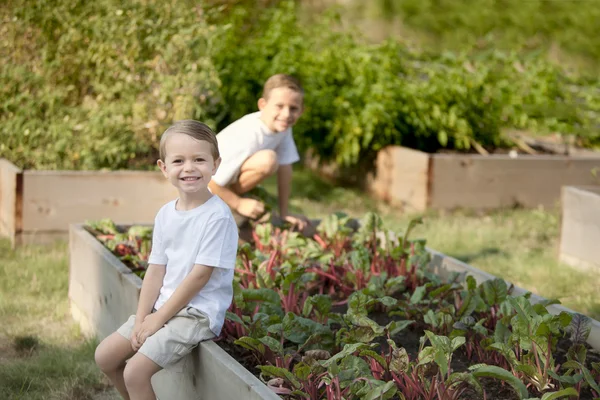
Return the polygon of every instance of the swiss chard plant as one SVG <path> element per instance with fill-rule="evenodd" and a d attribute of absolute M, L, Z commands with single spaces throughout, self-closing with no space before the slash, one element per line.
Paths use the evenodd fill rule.
<path fill-rule="evenodd" d="M 507 394 L 501 400 L 525 399 L 596 398 L 600 393 L 600 358 L 586 344 L 591 322 L 587 317 L 567 313 L 551 314 L 547 308 L 551 301 L 531 305 L 529 295 L 514 296 L 510 285 L 500 279 L 477 283 L 470 275 L 461 283 L 456 275 L 444 282 L 428 271 L 429 255 L 423 240 L 412 240 L 409 235 L 419 220 L 413 221 L 402 235 L 385 231 L 380 217 L 370 212 L 356 226 L 344 213 L 335 213 L 324 219 L 313 237 L 305 237 L 296 232 L 266 223 L 253 226 L 253 241 L 239 246 L 232 303 L 227 313 L 222 333 L 217 342 L 229 349 L 235 346 L 246 367 L 259 377 L 276 393 L 286 399 L 370 399 L 433 400 L 500 399 L 492 383 L 497 380 Z M 89 231 L 142 277 L 149 251 L 152 229 L 148 227 L 119 227 L 107 219 L 87 224 Z M 569 342 L 569 350 L 559 354 L 558 341 Z"/>

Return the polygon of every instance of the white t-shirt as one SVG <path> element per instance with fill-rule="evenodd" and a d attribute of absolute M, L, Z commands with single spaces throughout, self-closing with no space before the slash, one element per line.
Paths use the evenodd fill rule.
<path fill-rule="evenodd" d="M 217 136 L 219 150 L 222 160 L 217 173 L 211 178 L 215 183 L 224 187 L 237 180 L 242 164 L 252 155 L 258 151 L 268 149 L 276 151 L 279 165 L 288 165 L 297 162 L 300 158 L 293 137 L 291 127 L 283 132 L 272 132 L 260 119 L 261 112 L 255 112 L 244 116 L 223 129 Z"/>
<path fill-rule="evenodd" d="M 209 318 L 211 331 L 218 336 L 224 323 L 225 314 L 231 303 L 233 296 L 233 281 L 238 239 L 238 230 L 228 206 L 217 196 L 213 195 L 208 201 L 192 210 L 180 211 L 175 208 L 177 200 L 172 201 L 163 206 L 156 215 L 153 235 L 152 248 L 148 262 L 152 264 L 165 265 L 166 270 L 159 296 L 154 307 L 158 310 L 170 297 L 196 264 L 214 267 L 212 274 L 208 282 L 188 304 L 204 313 Z"/>

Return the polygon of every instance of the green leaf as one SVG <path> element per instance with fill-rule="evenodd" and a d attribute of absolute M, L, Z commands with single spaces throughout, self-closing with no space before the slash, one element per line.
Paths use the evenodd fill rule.
<path fill-rule="evenodd" d="M 467 288 L 468 290 L 472 291 L 476 289 L 477 287 L 477 282 L 473 276 L 472 275 L 468 275 L 466 278 Z"/>
<path fill-rule="evenodd" d="M 505 301 L 507 297 L 507 293 L 508 289 L 506 283 L 503 279 L 497 278 L 496 279 L 490 280 L 483 282 L 482 287 L 484 297 L 488 305 L 498 305 Z"/>
<path fill-rule="evenodd" d="M 375 387 L 364 395 L 361 399 L 366 400 L 386 400 L 391 398 L 395 395 L 398 390 L 394 381 L 389 381 L 385 383 L 381 382 L 382 381 L 377 381 L 378 383 L 374 385 Z M 372 385 L 375 381 L 370 381 Z"/>
<path fill-rule="evenodd" d="M 569 325 L 567 329 L 570 334 L 571 341 L 575 344 L 585 343 L 587 340 L 591 331 L 592 325 L 592 319 L 584 315 L 577 313 L 573 313 L 572 318 Z"/>
<path fill-rule="evenodd" d="M 269 336 L 265 336 L 261 338 L 260 337 L 259 341 L 269 348 L 276 354 L 281 355 L 283 355 L 283 347 L 280 341 L 275 339 L 275 338 Z"/>
<path fill-rule="evenodd" d="M 333 356 L 329 359 L 324 361 L 320 361 L 320 364 L 325 367 L 329 367 L 332 363 L 333 364 L 347 356 L 352 354 L 362 349 L 369 349 L 369 346 L 363 343 L 356 343 L 354 344 L 346 344 L 342 350 L 338 353 Z"/>
<path fill-rule="evenodd" d="M 470 315 L 474 312 L 477 307 L 479 297 L 471 292 L 469 292 L 464 299 L 462 304 L 460 308 L 457 312 L 457 317 L 461 318 Z"/>
<path fill-rule="evenodd" d="M 229 311 L 227 311 L 226 314 L 226 319 L 229 320 L 234 321 L 232 322 L 238 323 L 245 327 L 246 326 L 241 318 L 237 315 Z"/>
<path fill-rule="evenodd" d="M 436 349 L 434 352 L 434 360 L 439 367 L 443 377 L 447 375 L 449 366 L 448 367 L 449 357 L 448 359 L 449 354 L 446 353 L 440 349 Z"/>
<path fill-rule="evenodd" d="M 471 372 L 477 378 L 485 377 L 489 377 L 501 380 L 507 383 L 513 387 L 516 391 L 520 399 L 528 398 L 528 393 L 526 388 L 524 384 L 516 377 L 513 374 L 506 370 L 496 366 L 491 366 L 487 365 L 478 368 Z"/>
<path fill-rule="evenodd" d="M 301 381 L 305 381 L 310 377 L 311 371 L 311 366 L 303 362 L 299 362 L 294 366 L 293 370 L 293 374 Z"/>
<path fill-rule="evenodd" d="M 285 338 L 290 341 L 297 344 L 304 344 L 312 335 L 332 335 L 331 330 L 327 327 L 309 319 L 297 316 L 290 312 L 285 315 L 282 324 Z"/>
<path fill-rule="evenodd" d="M 462 336 L 458 336 L 460 337 L 455 337 L 451 342 L 451 350 L 452 352 L 456 351 L 459 347 L 465 344 L 466 340 L 466 338 Z"/>
<path fill-rule="evenodd" d="M 495 328 L 494 337 L 495 342 L 503 344 L 505 344 L 509 342 L 511 336 L 511 332 L 508 328 L 502 321 L 498 321 Z"/>
<path fill-rule="evenodd" d="M 550 393 L 546 393 L 542 396 L 541 400 L 553 400 L 558 399 L 564 397 L 577 396 L 578 392 L 573 388 L 568 388 L 555 392 Z"/>
<path fill-rule="evenodd" d="M 235 340 L 234 343 L 235 344 L 248 349 L 252 351 L 258 352 L 259 354 L 264 355 L 265 353 L 265 346 L 258 340 L 250 337 L 244 336 L 239 339 Z"/>
<path fill-rule="evenodd" d="M 430 284 L 425 284 L 425 285 L 417 287 L 413 293 L 410 299 L 410 303 L 412 304 L 416 304 L 420 302 L 421 302 L 425 295 L 427 288 Z"/>
<path fill-rule="evenodd" d="M 286 369 L 268 365 L 269 366 L 259 366 L 262 373 L 273 377 L 282 378 L 289 382 L 295 389 L 299 389 L 303 386 L 301 384 L 293 373 Z"/>
<path fill-rule="evenodd" d="M 410 325 L 415 323 L 415 321 L 411 320 L 407 320 L 397 321 L 395 320 L 386 325 L 385 329 L 389 334 L 390 338 L 396 335 L 405 329 Z"/>
<path fill-rule="evenodd" d="M 590 386 L 593 390 L 600 394 L 600 387 L 596 382 L 594 378 L 586 367 L 583 367 L 581 371 L 586 381 Z"/>
<path fill-rule="evenodd" d="M 458 385 L 462 383 L 466 383 L 471 387 L 481 396 L 483 395 L 483 389 L 480 383 L 475 378 L 472 373 L 466 372 L 454 372 L 448 378 L 445 383 L 447 387 L 453 387 Z"/>
<path fill-rule="evenodd" d="M 253 301 L 261 301 L 279 305 L 281 301 L 279 295 L 274 290 L 265 288 L 258 289 L 244 289 L 242 292 L 243 297 L 246 302 Z"/>
<path fill-rule="evenodd" d="M 410 366 L 410 362 L 408 354 L 405 348 L 396 348 L 394 343 L 393 347 L 390 343 L 393 349 L 392 353 L 392 357 L 390 361 L 389 370 L 398 374 L 402 372 L 408 372 L 409 366 Z M 392 340 L 388 340 L 388 345 L 390 341 Z"/>

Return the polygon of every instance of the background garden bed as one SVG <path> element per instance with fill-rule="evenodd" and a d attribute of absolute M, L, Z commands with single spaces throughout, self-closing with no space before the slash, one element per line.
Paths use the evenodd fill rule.
<path fill-rule="evenodd" d="M 0 234 L 10 237 L 14 244 L 29 242 L 39 243 L 60 238 L 67 239 L 69 224 L 104 218 L 110 218 L 125 224 L 134 223 L 149 224 L 153 223 L 156 210 L 176 196 L 176 191 L 158 171 L 49 171 L 21 170 L 5 159 L 0 159 Z"/>
<path fill-rule="evenodd" d="M 587 269 L 596 273 L 600 270 L 600 186 L 576 187 L 568 186 L 563 188 L 562 195 L 562 221 L 560 247 L 560 257 L 561 261 L 579 268 Z"/>
<path fill-rule="evenodd" d="M 561 188 L 566 185 L 594 185 L 598 180 L 591 172 L 600 167 L 600 154 L 563 156 L 559 155 L 518 155 L 514 157 L 507 154 L 480 155 L 476 154 L 442 153 L 431 154 L 399 146 L 388 146 L 378 152 L 370 174 L 364 174 L 369 166 L 363 165 L 360 173 L 358 169 L 338 167 L 332 164 L 319 165 L 318 160 L 308 155 L 306 163 L 311 169 L 319 171 L 327 177 L 344 182 L 358 183 L 366 187 L 376 198 L 409 211 L 423 211 L 427 209 L 447 209 L 465 208 L 479 210 L 517 207 L 534 208 L 540 206 L 552 208 L 560 201 Z"/>

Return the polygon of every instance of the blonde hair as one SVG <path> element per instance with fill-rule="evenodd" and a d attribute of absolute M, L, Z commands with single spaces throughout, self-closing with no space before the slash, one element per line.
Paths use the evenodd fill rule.
<path fill-rule="evenodd" d="M 162 134 L 159 149 L 160 158 L 164 163 L 166 155 L 166 139 L 172 134 L 178 133 L 187 135 L 198 141 L 207 141 L 211 146 L 211 153 L 215 161 L 220 157 L 216 135 L 212 129 L 205 124 L 201 122 L 193 120 L 181 120 L 176 122 L 172 125 Z"/>
<path fill-rule="evenodd" d="M 298 79 L 292 76 L 284 74 L 276 74 L 267 79 L 264 85 L 263 90 L 262 97 L 267 100 L 269 95 L 272 90 L 279 88 L 288 88 L 304 96 L 304 91 Z"/>

